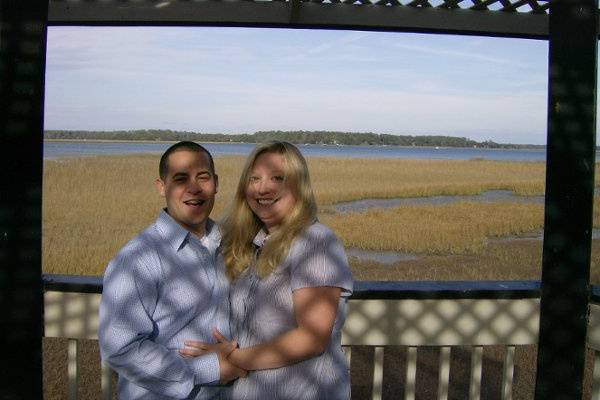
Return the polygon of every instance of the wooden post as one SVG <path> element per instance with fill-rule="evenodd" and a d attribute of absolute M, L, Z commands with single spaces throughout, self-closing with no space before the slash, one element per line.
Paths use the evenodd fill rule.
<path fill-rule="evenodd" d="M 0 372 L 1 380 L 0 391 L 2 399 L 42 399 L 42 304 L 41 259 L 41 207 L 43 144 L 43 102 L 46 47 L 46 25 L 48 5 L 47 1 L 33 0 L 1 0 L 0 5 L 0 169 L 1 173 L 0 186 L 0 305 L 2 312 L 0 331 Z"/>
<path fill-rule="evenodd" d="M 551 0 L 550 7 L 548 126 L 546 190 L 539 345 L 535 396 L 535 400 L 562 399 L 581 399 L 582 395 L 590 287 L 589 282 L 595 159 L 597 44 L 598 36 L 598 0 Z"/>

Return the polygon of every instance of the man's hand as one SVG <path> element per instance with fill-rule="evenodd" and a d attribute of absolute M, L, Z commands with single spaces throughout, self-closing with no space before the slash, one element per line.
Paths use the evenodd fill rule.
<path fill-rule="evenodd" d="M 217 329 L 213 329 L 213 336 L 217 341 L 217 343 L 208 343 L 188 340 L 184 342 L 185 348 L 177 350 L 184 357 L 196 357 L 213 352 L 217 354 L 220 368 L 220 383 L 225 384 L 238 378 L 247 376 L 247 372 L 231 363 L 227 358 L 237 347 L 237 341 L 228 341 Z"/>
<path fill-rule="evenodd" d="M 225 358 L 238 347 L 237 341 L 230 341 L 224 336 L 221 333 L 218 329 L 214 328 L 212 334 L 217 343 L 210 343 L 188 340 L 184 341 L 184 348 L 177 351 L 184 357 L 197 357 L 211 352 L 215 352 L 224 356 Z"/>

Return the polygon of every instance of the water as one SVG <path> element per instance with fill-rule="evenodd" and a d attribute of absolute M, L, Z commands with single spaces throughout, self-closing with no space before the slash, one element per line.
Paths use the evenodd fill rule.
<path fill-rule="evenodd" d="M 350 248 L 345 250 L 348 257 L 355 257 L 364 260 L 374 261 L 379 263 L 386 264 L 394 264 L 401 261 L 405 261 L 418 260 L 419 258 L 417 255 L 411 254 L 392 251 L 387 251 L 365 250 L 354 248 Z"/>
<path fill-rule="evenodd" d="M 334 204 L 337 212 L 361 212 L 371 208 L 391 208 L 402 205 L 444 205 L 459 201 L 491 202 L 506 201 L 522 203 L 544 203 L 544 196 L 523 196 L 515 195 L 511 190 L 490 190 L 478 195 L 454 195 L 456 196 L 445 195 L 409 198 L 375 199 L 367 199 Z"/>
<path fill-rule="evenodd" d="M 356 258 L 367 261 L 374 261 L 382 264 L 391 265 L 404 261 L 418 260 L 422 257 L 414 254 L 390 251 L 365 250 L 354 248 L 348 248 L 346 251 L 347 256 Z M 488 243 L 508 242 L 524 240 L 537 240 L 541 241 L 543 238 L 543 231 L 537 231 L 535 232 L 530 232 L 526 234 L 518 236 L 509 236 L 498 238 L 489 239 Z M 592 228 L 592 239 L 600 239 L 600 228 Z"/>
<path fill-rule="evenodd" d="M 506 149 L 452 148 L 380 146 L 345 146 L 323 145 L 299 145 L 301 152 L 306 156 L 320 156 L 352 158 L 383 158 L 416 159 L 462 160 L 479 159 L 509 161 L 545 162 L 545 150 L 531 149 L 526 150 Z M 75 157 L 101 155 L 128 154 L 138 154 L 142 153 L 161 154 L 171 145 L 170 143 L 92 142 L 60 142 L 46 141 L 44 145 L 44 159 L 51 159 L 66 157 Z M 209 143 L 204 145 L 214 156 L 229 155 L 248 155 L 256 144 L 244 143 Z"/>
<path fill-rule="evenodd" d="M 44 141 L 44 159 L 52 159 L 64 157 L 74 157 L 104 155 L 139 154 L 161 154 L 173 143 L 158 143 L 102 142 L 62 142 Z M 251 144 L 235 143 L 230 144 L 208 144 L 204 145 L 214 156 L 227 155 L 247 155 L 255 146 Z"/>
<path fill-rule="evenodd" d="M 518 236 L 507 236 L 498 238 L 490 239 L 489 242 L 504 242 L 508 241 L 529 240 L 543 240 L 544 234 L 543 236 L 543 231 L 537 231 L 535 232 L 530 232 L 526 234 Z M 600 239 L 600 228 L 592 228 L 592 232 L 591 237 L 592 240 Z"/>

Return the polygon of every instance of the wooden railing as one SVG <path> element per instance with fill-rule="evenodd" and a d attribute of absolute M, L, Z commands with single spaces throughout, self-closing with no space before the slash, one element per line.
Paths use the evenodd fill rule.
<path fill-rule="evenodd" d="M 347 319 L 342 338 L 346 353 L 350 361 L 353 399 L 532 399 L 535 381 L 540 285 L 535 281 L 487 282 L 356 282 L 354 295 L 350 299 Z M 116 377 L 112 371 L 101 364 L 96 337 L 101 287 L 100 277 L 45 275 L 44 280 L 45 291 L 44 390 L 46 399 L 62 399 L 115 398 Z M 591 304 L 584 399 L 600 399 L 600 374 L 593 367 L 600 364 L 600 306 Z M 593 302 L 600 303 L 600 297 L 594 288 Z"/>

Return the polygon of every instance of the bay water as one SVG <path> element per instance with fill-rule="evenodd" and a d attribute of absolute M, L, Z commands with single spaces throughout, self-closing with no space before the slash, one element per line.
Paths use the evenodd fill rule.
<path fill-rule="evenodd" d="M 546 152 L 542 149 L 496 149 L 472 148 L 420 147 L 381 146 L 309 145 L 297 145 L 302 153 L 308 157 L 384 158 L 411 159 L 469 160 L 476 159 L 510 161 L 545 162 Z M 87 156 L 148 153 L 153 154 L 162 154 L 172 143 L 124 142 L 77 142 L 45 141 L 44 146 L 44 159 L 53 159 L 65 157 L 78 157 Z M 214 156 L 231 155 L 248 155 L 255 146 L 255 143 L 208 143 L 203 144 Z"/>

